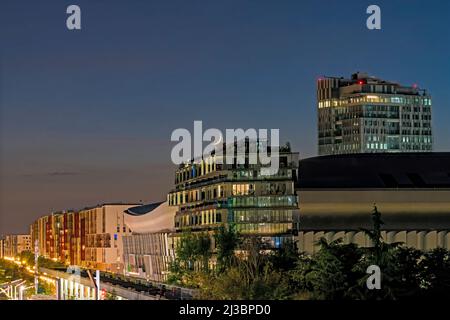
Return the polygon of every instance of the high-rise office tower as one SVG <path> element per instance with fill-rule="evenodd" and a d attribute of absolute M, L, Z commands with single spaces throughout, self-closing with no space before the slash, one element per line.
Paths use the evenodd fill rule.
<path fill-rule="evenodd" d="M 349 80 L 342 77 L 325 77 L 318 80 L 317 87 L 318 117 L 318 147 L 319 155 L 384 152 L 427 152 L 432 151 L 431 104 L 431 97 L 424 89 L 419 89 L 417 85 L 407 86 L 369 76 L 365 73 L 358 72 L 352 75 Z"/>

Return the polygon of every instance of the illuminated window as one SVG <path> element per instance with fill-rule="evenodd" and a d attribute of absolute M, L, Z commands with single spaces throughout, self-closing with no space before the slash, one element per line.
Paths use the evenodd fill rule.
<path fill-rule="evenodd" d="M 254 184 L 235 184 L 234 183 L 232 193 L 233 191 L 233 195 L 249 195 L 254 193 Z"/>

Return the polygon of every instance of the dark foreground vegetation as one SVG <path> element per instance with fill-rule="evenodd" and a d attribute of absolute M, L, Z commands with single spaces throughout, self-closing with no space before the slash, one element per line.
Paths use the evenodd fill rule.
<path fill-rule="evenodd" d="M 187 232 L 183 235 L 177 248 L 177 260 L 171 265 L 170 283 L 198 289 L 198 299 L 293 299 L 352 300 L 386 299 L 393 300 L 417 298 L 434 299 L 450 299 L 450 251 L 443 249 L 436 249 L 428 252 L 424 252 L 404 246 L 400 243 L 388 244 L 384 242 L 381 236 L 382 217 L 375 206 L 372 214 L 373 224 L 372 230 L 363 230 L 372 241 L 373 247 L 359 247 L 354 244 L 343 244 L 341 240 L 328 242 L 323 238 L 319 242 L 320 249 L 313 255 L 299 254 L 295 243 L 288 243 L 276 252 L 265 250 L 256 238 L 248 238 L 242 240 L 233 227 L 222 228 L 214 235 L 216 244 L 214 255 L 211 250 L 211 237 L 207 234 L 195 234 Z M 381 270 L 381 289 L 368 290 L 366 280 L 370 276 L 366 271 L 369 265 L 378 265 Z"/>

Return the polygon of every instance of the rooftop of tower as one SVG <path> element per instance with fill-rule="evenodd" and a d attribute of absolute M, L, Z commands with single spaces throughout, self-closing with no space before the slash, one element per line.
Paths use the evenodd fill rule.
<path fill-rule="evenodd" d="M 331 79 L 338 80 L 338 88 L 349 88 L 351 92 L 355 93 L 359 92 L 364 93 L 375 93 L 378 91 L 373 89 L 376 86 L 385 85 L 393 88 L 394 89 L 387 92 L 382 91 L 379 93 L 391 93 L 407 95 L 427 95 L 426 89 L 421 89 L 417 84 L 407 85 L 403 85 L 398 82 L 394 81 L 386 80 L 370 75 L 366 72 L 356 71 L 358 72 L 353 73 L 349 78 L 332 76 L 325 76 L 319 79 L 319 81 L 326 79 Z M 344 89 L 343 93 L 351 93 L 346 90 Z"/>

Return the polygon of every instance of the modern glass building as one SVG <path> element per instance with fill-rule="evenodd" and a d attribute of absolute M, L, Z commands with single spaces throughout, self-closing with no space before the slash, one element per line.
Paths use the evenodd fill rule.
<path fill-rule="evenodd" d="M 178 207 L 175 218 L 175 226 L 177 233 L 184 230 L 199 231 L 212 231 L 222 224 L 234 223 L 238 231 L 242 236 L 259 236 L 268 247 L 276 248 L 280 246 L 286 238 L 292 239 L 294 221 L 298 206 L 297 198 L 294 187 L 296 179 L 298 166 L 298 153 L 291 152 L 289 148 L 280 148 L 279 157 L 280 168 L 276 174 L 267 175 L 268 168 L 260 163 L 254 164 L 249 164 L 249 154 L 246 154 L 245 164 L 237 164 L 236 157 L 231 165 L 224 161 L 218 161 L 219 157 L 213 154 L 207 158 L 180 165 L 176 171 L 175 188 L 169 193 L 168 198 L 169 205 Z"/>
<path fill-rule="evenodd" d="M 417 85 L 405 86 L 393 82 L 382 80 L 359 72 L 352 75 L 350 79 L 334 77 L 325 77 L 318 80 L 317 85 L 318 131 L 318 148 L 319 155 L 358 153 L 397 152 L 431 152 L 433 143 L 431 120 L 431 97 L 425 90 L 419 89 Z"/>

